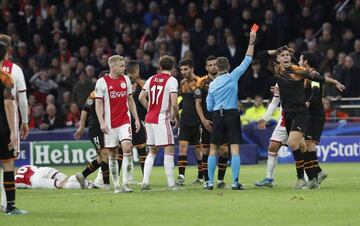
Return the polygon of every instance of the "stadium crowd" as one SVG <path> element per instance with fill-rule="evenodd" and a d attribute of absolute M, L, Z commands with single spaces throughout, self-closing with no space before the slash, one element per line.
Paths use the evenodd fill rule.
<path fill-rule="evenodd" d="M 28 89 L 29 109 L 29 128 L 51 129 L 65 127 L 73 127 L 79 124 L 80 110 L 90 93 L 94 89 L 98 74 L 107 68 L 108 57 L 114 54 L 124 56 L 126 61 L 134 58 L 140 65 L 140 75 L 144 80 L 157 72 L 160 57 L 167 54 L 174 56 L 177 61 L 187 58 L 193 59 L 195 63 L 195 75 L 205 75 L 205 59 L 210 55 L 225 56 L 229 59 L 232 69 L 238 65 L 245 53 L 251 25 L 256 21 L 260 26 L 255 52 L 266 49 L 273 49 L 285 44 L 294 49 L 296 58 L 303 51 L 307 50 L 317 55 L 321 74 L 336 78 L 348 87 L 341 95 L 345 97 L 360 97 L 360 68 L 360 0 L 354 0 L 338 13 L 335 9 L 344 1 L 334 0 L 324 1 L 302 0 L 230 0 L 226 1 L 218 0 L 191 1 L 185 0 L 172 1 L 90 0 L 76 1 L 42 0 L 38 1 L 26 0 L 2 0 L 0 7 L 0 33 L 11 35 L 13 47 L 11 51 L 12 60 L 23 68 Z M 270 87 L 274 83 L 262 58 L 254 59 L 250 68 L 239 82 L 239 99 L 271 98 Z M 325 87 L 325 95 L 333 97 L 340 95 L 333 87 Z M 181 82 L 181 76 L 179 70 L 174 70 L 173 75 Z"/>

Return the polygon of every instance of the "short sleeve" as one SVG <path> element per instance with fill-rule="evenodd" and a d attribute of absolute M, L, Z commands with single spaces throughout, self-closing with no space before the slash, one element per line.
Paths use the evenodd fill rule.
<path fill-rule="evenodd" d="M 83 109 L 84 111 L 89 112 L 94 104 L 95 104 L 95 91 L 93 91 L 89 96 L 86 101 L 83 107 Z"/>
<path fill-rule="evenodd" d="M 169 87 L 168 85 L 169 89 L 169 92 L 172 93 L 178 93 L 178 83 L 176 79 L 172 77 L 171 77 L 168 82 L 169 82 Z"/>
<path fill-rule="evenodd" d="M 148 94 L 150 91 L 150 82 L 152 78 L 151 76 L 149 79 L 147 79 L 142 89 L 146 91 Z"/>
<path fill-rule="evenodd" d="M 133 93 L 131 81 L 129 77 L 125 75 L 124 75 L 126 82 L 128 95 L 131 95 Z"/>
<path fill-rule="evenodd" d="M 99 79 L 96 83 L 95 90 L 95 98 L 99 99 L 103 99 L 104 98 L 105 90 L 105 82 L 103 78 Z"/>

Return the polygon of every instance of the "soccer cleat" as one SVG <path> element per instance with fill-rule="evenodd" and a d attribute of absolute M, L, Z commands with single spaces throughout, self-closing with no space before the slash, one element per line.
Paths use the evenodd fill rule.
<path fill-rule="evenodd" d="M 96 177 L 93 183 L 94 183 L 94 186 L 100 188 L 104 186 L 104 183 L 102 178 L 100 178 Z"/>
<path fill-rule="evenodd" d="M 185 184 L 185 177 L 183 175 L 179 175 L 177 179 L 176 184 L 180 186 L 184 186 Z"/>
<path fill-rule="evenodd" d="M 222 189 L 225 188 L 225 184 L 226 185 L 224 181 L 220 180 L 222 181 L 218 181 L 217 186 L 218 189 Z"/>
<path fill-rule="evenodd" d="M 118 185 L 114 187 L 114 193 L 120 193 L 121 191 L 120 185 L 119 187 Z"/>
<path fill-rule="evenodd" d="M 320 188 L 319 182 L 318 182 L 316 178 L 312 178 L 314 179 L 307 181 L 305 185 L 304 185 L 302 189 L 307 189 L 305 190 L 310 189 L 316 189 Z"/>
<path fill-rule="evenodd" d="M 171 191 L 179 191 L 179 187 L 178 187 L 176 184 L 167 188 Z"/>
<path fill-rule="evenodd" d="M 232 186 L 232 190 L 246 190 L 244 186 L 242 184 L 238 183 L 239 184 L 233 184 Z"/>
<path fill-rule="evenodd" d="M 192 182 L 191 185 L 202 185 L 203 183 L 202 179 L 197 178 L 197 179 Z"/>
<path fill-rule="evenodd" d="M 260 181 L 255 183 L 255 186 L 260 187 L 268 187 L 273 188 L 273 179 L 265 178 L 264 179 Z"/>
<path fill-rule="evenodd" d="M 321 182 L 325 180 L 327 178 L 328 174 L 328 173 L 322 170 L 318 173 L 317 177 L 318 183 L 321 184 Z"/>
<path fill-rule="evenodd" d="M 10 211 L 6 211 L 6 215 L 9 216 L 16 215 L 20 215 L 29 214 L 29 212 L 25 210 L 21 210 L 21 209 L 16 208 Z"/>
<path fill-rule="evenodd" d="M 103 184 L 102 187 L 103 190 L 110 190 L 110 185 L 108 184 Z"/>
<path fill-rule="evenodd" d="M 305 186 L 306 182 L 303 178 L 298 178 L 294 186 L 293 185 L 293 189 L 297 190 L 301 189 Z"/>
<path fill-rule="evenodd" d="M 133 192 L 133 188 L 132 190 L 127 184 L 124 184 L 122 187 L 122 192 L 126 193 L 130 193 Z"/>
<path fill-rule="evenodd" d="M 151 190 L 151 189 L 150 185 L 146 184 L 143 183 L 141 186 L 140 190 L 143 191 L 147 191 Z"/>
<path fill-rule="evenodd" d="M 206 181 L 203 188 L 206 190 L 213 190 L 213 184 L 211 184 L 207 181 Z"/>
<path fill-rule="evenodd" d="M 80 185 L 82 189 L 85 189 L 86 185 L 85 184 L 85 178 L 82 173 L 77 173 L 75 176 Z"/>

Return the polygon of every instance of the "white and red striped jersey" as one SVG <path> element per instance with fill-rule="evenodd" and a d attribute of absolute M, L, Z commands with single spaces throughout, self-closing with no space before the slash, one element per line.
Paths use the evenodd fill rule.
<path fill-rule="evenodd" d="M 26 188 L 30 188 L 32 185 L 30 178 L 34 175 L 38 168 L 35 166 L 28 165 L 24 165 L 17 170 L 15 177 L 15 181 L 16 187 Z"/>
<path fill-rule="evenodd" d="M 118 79 L 113 79 L 108 75 L 106 75 L 97 81 L 95 89 L 95 94 L 96 98 L 103 99 L 104 107 L 104 119 L 106 124 L 108 128 L 117 128 L 125 124 L 130 123 L 130 114 L 128 104 L 128 96 L 132 94 L 132 87 L 131 82 L 128 76 L 122 74 Z"/>
<path fill-rule="evenodd" d="M 171 99 L 170 97 L 171 93 L 178 93 L 178 83 L 176 79 L 170 75 L 162 73 L 160 73 L 150 77 L 146 82 L 143 88 L 148 94 L 148 98 L 149 102 L 148 111 L 145 118 L 145 123 L 160 124 L 164 124 L 167 119 L 168 121 L 170 117 Z"/>
<path fill-rule="evenodd" d="M 10 74 L 12 77 L 14 81 L 15 85 L 15 90 L 14 96 L 17 96 L 17 93 L 20 92 L 24 92 L 27 90 L 24 75 L 22 70 L 19 66 L 8 60 L 4 60 L 2 64 L 2 70 Z"/>

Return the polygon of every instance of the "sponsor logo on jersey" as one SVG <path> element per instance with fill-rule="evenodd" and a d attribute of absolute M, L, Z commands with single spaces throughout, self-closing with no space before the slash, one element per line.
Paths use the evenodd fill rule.
<path fill-rule="evenodd" d="M 127 91 L 111 91 L 110 94 L 110 98 L 118 98 L 122 97 L 127 96 Z"/>

